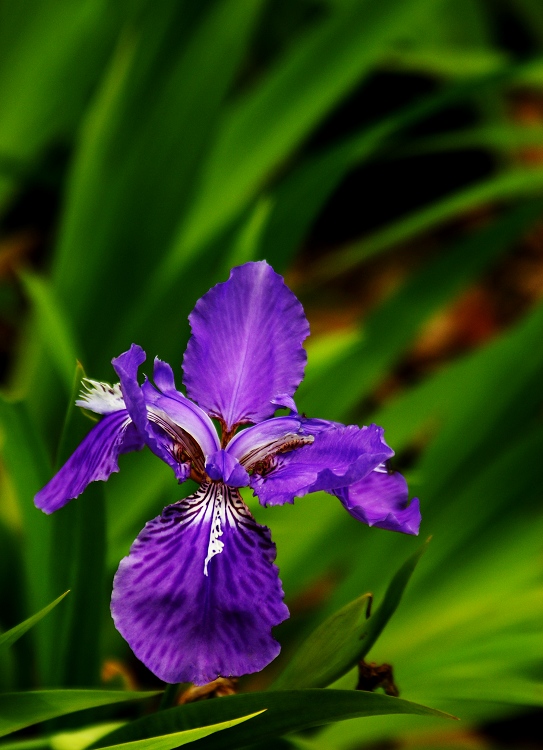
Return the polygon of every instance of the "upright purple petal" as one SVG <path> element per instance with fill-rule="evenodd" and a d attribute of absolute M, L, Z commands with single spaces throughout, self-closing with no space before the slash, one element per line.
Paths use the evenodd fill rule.
<path fill-rule="evenodd" d="M 143 438 L 147 435 L 147 413 L 144 396 L 138 381 L 138 371 L 140 366 L 145 362 L 146 356 L 142 348 L 138 345 L 132 344 L 129 350 L 111 361 L 119 378 L 124 401 L 129 414 L 133 422 Z"/>
<path fill-rule="evenodd" d="M 321 425 L 314 435 L 313 443 L 277 456 L 263 474 L 255 473 L 252 477 L 251 486 L 263 505 L 275 505 L 292 502 L 296 496 L 300 497 L 310 492 L 321 490 L 330 491 L 350 485 L 360 480 L 393 455 L 393 451 L 384 442 L 382 428 L 375 425 L 361 428 L 354 426 L 342 426 L 323 430 Z"/>
<path fill-rule="evenodd" d="M 239 676 L 260 670 L 278 655 L 280 647 L 271 635 L 271 628 L 288 617 L 277 569 L 274 564 L 275 550 L 268 530 L 256 523 L 235 489 L 215 483 L 202 486 L 195 495 L 164 509 L 162 515 L 147 524 L 134 543 L 128 556 L 122 560 L 114 580 L 112 614 L 116 626 L 141 661 L 162 680 L 173 683 L 188 681 L 201 685 L 223 676 Z"/>
<path fill-rule="evenodd" d="M 41 491 L 34 497 L 36 506 L 49 514 L 64 506 L 69 500 L 78 497 L 92 481 L 106 481 L 112 473 L 119 471 L 118 458 L 120 454 L 143 448 L 144 442 L 132 422 L 126 410 L 122 410 L 106 415 L 91 431 L 68 460 Z"/>
<path fill-rule="evenodd" d="M 350 486 L 333 491 L 351 515 L 370 526 L 374 526 L 384 529 L 417 535 L 420 527 L 421 517 L 418 498 L 413 499 L 409 505 L 409 500 L 407 484 L 403 476 L 399 472 L 389 473 L 385 470 L 377 470 L 372 472 L 362 480 Z"/>
<path fill-rule="evenodd" d="M 239 423 L 255 423 L 272 416 L 279 405 L 293 406 L 292 395 L 303 378 L 306 356 L 302 343 L 309 334 L 309 327 L 301 305 L 295 296 L 286 286 L 282 278 L 263 260 L 234 268 L 228 281 L 215 286 L 199 300 L 189 318 L 192 332 L 183 362 L 184 380 L 188 395 L 210 414 L 222 420 L 228 429 Z"/>

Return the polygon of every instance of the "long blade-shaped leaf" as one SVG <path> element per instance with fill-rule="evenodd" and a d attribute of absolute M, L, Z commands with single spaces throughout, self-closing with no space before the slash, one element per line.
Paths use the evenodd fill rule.
<path fill-rule="evenodd" d="M 301 409 L 308 413 L 334 419 L 347 418 L 352 407 L 371 392 L 385 372 L 406 349 L 425 320 L 475 278 L 492 262 L 509 249 L 512 243 L 534 223 L 540 214 L 542 204 L 539 198 L 511 209 L 491 225 L 457 242 L 412 276 L 401 289 L 370 315 L 364 323 L 361 333 L 344 352 L 334 356 L 332 350 L 328 363 L 323 363 L 312 372 L 311 351 L 306 379 L 300 386 L 297 396 Z"/>
<path fill-rule="evenodd" d="M 251 719 L 263 712 L 262 710 L 249 715 L 199 728 L 184 730 L 183 731 L 119 744 L 106 747 L 102 750 L 170 750 L 191 743 L 215 733 L 235 726 Z"/>
<path fill-rule="evenodd" d="M 514 168 L 457 191 L 434 203 L 397 220 L 358 243 L 334 254 L 333 258 L 324 260 L 317 266 L 317 272 L 324 277 L 330 278 L 344 273 L 366 259 L 433 228 L 466 212 L 496 201 L 506 201 L 543 192 L 543 170 L 539 168 Z"/>
<path fill-rule="evenodd" d="M 23 547 L 25 569 L 26 589 L 31 611 L 40 610 L 53 600 L 59 589 L 54 590 L 49 567 L 49 559 L 52 529 L 49 519 L 34 506 L 33 497 L 44 486 L 50 475 L 50 468 L 45 448 L 24 404 L 19 402 L 11 402 L 0 396 L 0 426 L 2 442 L 0 448 L 5 465 L 15 491 L 17 505 L 22 516 L 25 533 L 25 543 Z M 38 669 L 41 674 L 45 671 L 50 630 L 48 618 L 35 629 L 38 643 Z"/>
<path fill-rule="evenodd" d="M 10 646 L 14 643 L 51 611 L 67 595 L 68 591 L 67 591 L 39 612 L 29 618 L 8 631 L 0 635 L 0 648 L 6 648 Z"/>
<path fill-rule="evenodd" d="M 57 717 L 78 711 L 127 701 L 144 699 L 156 695 L 158 692 L 134 692 L 91 690 L 46 690 L 15 693 L 5 693 L 0 695 L 0 736 L 6 735 L 28 726 Z"/>
<path fill-rule="evenodd" d="M 169 254 L 158 269 L 152 281 L 152 294 L 158 296 L 175 281 L 187 260 L 233 219 L 267 177 L 311 131 L 323 116 L 364 76 L 394 38 L 401 33 L 416 8 L 421 5 L 420 0 L 383 0 L 378 4 L 365 0 L 344 4 L 295 46 L 294 50 L 282 60 L 259 87 L 233 106 L 224 121 L 204 169 L 200 187 L 190 214 L 180 227 L 179 234 Z"/>
<path fill-rule="evenodd" d="M 340 690 L 301 690 L 246 694 L 227 697 L 216 700 L 189 704 L 146 717 L 122 727 L 93 745 L 94 748 L 102 748 L 111 744 L 149 737 L 166 730 L 179 731 L 186 728 L 230 720 L 237 716 L 267 710 L 247 724 L 222 732 L 211 740 L 202 740 L 195 746 L 200 750 L 211 748 L 215 750 L 237 750 L 253 743 L 314 726 L 359 716 L 372 716 L 397 713 L 413 714 L 454 718 L 449 715 L 430 708 L 380 694 Z"/>

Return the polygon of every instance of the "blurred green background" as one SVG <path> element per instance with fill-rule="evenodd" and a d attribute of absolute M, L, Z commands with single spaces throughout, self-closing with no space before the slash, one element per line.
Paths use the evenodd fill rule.
<path fill-rule="evenodd" d="M 306 379 L 297 393 L 298 409 L 311 416 L 382 425 L 424 513 L 421 538 L 433 537 L 393 619 L 367 658 L 391 664 L 402 696 L 461 716 L 461 727 L 425 717 L 375 717 L 336 723 L 315 734 L 285 740 L 285 747 L 325 750 L 386 747 L 437 748 L 543 747 L 538 741 L 543 707 L 543 222 L 543 4 L 538 0 L 121 0 L 0 0 L 0 362 L 4 393 L 0 401 L 0 626 L 9 629 L 71 587 L 71 596 L 13 650 L 0 653 L 0 689 L 102 685 L 103 671 L 137 687 L 156 686 L 112 627 L 108 605 L 112 574 L 143 524 L 190 489 L 177 487 L 167 467 L 148 454 L 123 457 L 119 473 L 49 519 L 34 508 L 32 498 L 91 425 L 72 409 L 76 359 L 92 379 L 112 380 L 110 360 L 135 342 L 179 369 L 189 331 L 186 318 L 199 296 L 241 262 L 265 257 L 301 298 L 312 326 Z M 292 619 L 276 631 L 286 660 L 312 629 L 333 611 L 368 590 L 379 600 L 393 574 L 422 541 L 365 527 L 348 517 L 334 498 L 322 494 L 299 500 L 293 507 L 252 510 L 272 531 Z M 243 685 L 246 690 L 266 687 L 281 661 Z M 355 673 L 342 678 L 340 687 L 355 687 Z"/>

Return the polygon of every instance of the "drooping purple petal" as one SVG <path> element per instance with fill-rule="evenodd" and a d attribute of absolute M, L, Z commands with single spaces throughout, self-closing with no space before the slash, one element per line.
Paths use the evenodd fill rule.
<path fill-rule="evenodd" d="M 123 410 L 106 415 L 89 433 L 68 460 L 48 483 L 35 497 L 36 506 L 49 514 L 64 506 L 69 500 L 78 497 L 91 481 L 106 481 L 112 473 L 119 471 L 118 462 L 119 454 L 142 449 L 145 443 L 131 421 L 127 411 Z"/>
<path fill-rule="evenodd" d="M 263 505 L 275 505 L 293 502 L 295 496 L 301 497 L 309 492 L 321 490 L 329 491 L 350 485 L 362 479 L 374 469 L 393 455 L 393 451 L 387 446 L 383 439 L 383 429 L 375 425 L 361 428 L 352 425 L 325 429 L 316 432 L 313 443 L 275 457 L 272 467 L 267 467 L 265 474 L 254 473 L 251 479 L 251 486 Z"/>
<path fill-rule="evenodd" d="M 239 460 L 242 465 L 249 469 L 253 468 L 258 463 L 266 460 L 280 452 L 284 452 L 313 441 L 313 437 L 306 435 L 302 425 L 302 420 L 298 417 L 278 417 L 266 420 L 243 430 L 234 436 L 227 446 L 226 451 Z"/>
<path fill-rule="evenodd" d="M 211 480 L 223 482 L 231 487 L 243 487 L 249 485 L 249 476 L 244 467 L 240 464 L 238 460 L 224 450 L 220 449 L 207 459 L 205 468 L 206 472 Z"/>
<path fill-rule="evenodd" d="M 228 429 L 239 423 L 255 423 L 272 416 L 279 405 L 293 406 L 292 395 L 302 379 L 307 356 L 301 344 L 309 334 L 309 327 L 301 305 L 295 296 L 286 286 L 282 278 L 263 260 L 234 268 L 228 281 L 215 286 L 199 300 L 189 318 L 192 331 L 183 362 L 184 380 L 188 395 L 211 415 L 221 419 Z"/>
<path fill-rule="evenodd" d="M 162 515 L 147 524 L 134 543 L 128 556 L 122 560 L 114 580 L 112 614 L 116 626 L 141 661 L 162 680 L 170 683 L 189 681 L 200 686 L 222 676 L 239 676 L 260 670 L 276 657 L 281 648 L 271 635 L 271 628 L 288 617 L 277 569 L 274 564 L 275 550 L 268 530 L 255 522 L 236 490 L 214 483 L 202 486 L 196 494 L 164 509 Z"/>
<path fill-rule="evenodd" d="M 409 505 L 409 500 L 407 484 L 403 476 L 399 472 L 389 473 L 385 470 L 373 471 L 362 480 L 350 486 L 333 491 L 351 515 L 370 526 L 374 526 L 384 529 L 417 535 L 420 527 L 421 517 L 418 498 L 414 498 Z"/>

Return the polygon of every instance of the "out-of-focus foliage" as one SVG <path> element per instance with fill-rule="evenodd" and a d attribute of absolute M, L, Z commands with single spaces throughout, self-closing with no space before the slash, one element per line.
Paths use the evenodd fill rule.
<path fill-rule="evenodd" d="M 196 747 L 296 747 L 308 750 L 350 750 L 384 739 L 415 747 L 453 747 L 455 727 L 416 702 L 459 716 L 475 748 L 483 725 L 543 706 L 543 395 L 543 148 L 543 6 L 539 0 L 175 0 L 108 3 L 103 0 L 0 0 L 0 331 L 4 384 L 0 404 L 0 628 L 11 632 L 0 652 L 0 712 L 4 734 L 46 720 L 41 748 L 104 746 L 152 738 L 137 747 L 156 748 L 196 740 Z M 93 379 L 112 379 L 110 360 L 135 342 L 166 360 L 179 363 L 189 332 L 186 317 L 201 294 L 239 263 L 264 257 L 283 274 L 304 303 L 316 332 L 309 342 L 307 376 L 297 395 L 298 408 L 309 415 L 350 422 L 381 424 L 422 506 L 424 538 L 433 536 L 390 622 L 408 576 L 402 566 L 420 547 L 420 541 L 359 525 L 328 495 L 299 500 L 291 507 L 263 509 L 247 498 L 258 520 L 271 527 L 292 619 L 276 631 L 284 653 L 266 672 L 241 684 L 249 694 L 174 707 L 151 714 L 112 707 L 115 702 L 150 697 L 136 688 L 157 687 L 113 628 L 108 608 L 112 574 L 142 525 L 182 493 L 165 465 L 148 453 L 123 457 L 119 473 L 48 519 L 33 507 L 33 496 L 76 445 L 91 423 L 72 405 L 84 369 Z M 358 678 L 350 666 L 368 650 L 360 647 L 358 629 L 373 638 L 367 659 L 392 665 L 402 699 L 352 690 Z M 333 623 L 343 623 L 336 662 L 296 674 L 312 646 Z M 69 596 L 16 643 L 12 631 L 69 589 Z M 380 627 L 367 624 L 357 599 L 370 590 L 381 607 Z M 491 280 L 522 273 L 524 282 L 498 292 Z M 22 733 L 0 747 L 35 748 L 36 737 Z M 307 736 L 292 733 L 325 722 L 328 726 Z M 485 303 L 468 304 L 479 292 Z"/>

